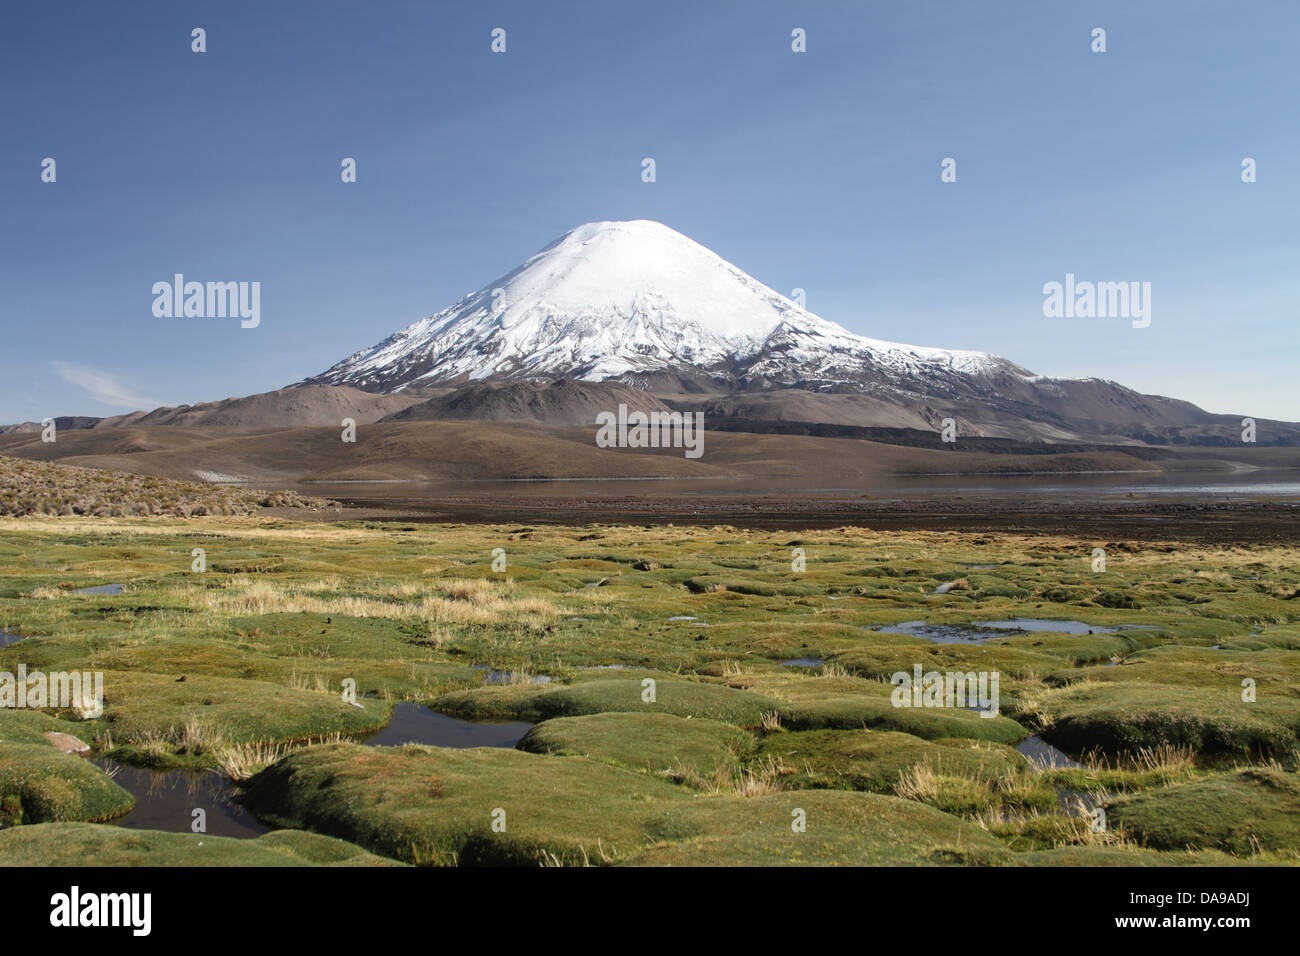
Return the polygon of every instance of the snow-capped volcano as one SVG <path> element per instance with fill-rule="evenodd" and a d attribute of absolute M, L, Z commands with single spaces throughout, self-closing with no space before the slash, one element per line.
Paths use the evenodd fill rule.
<path fill-rule="evenodd" d="M 448 385 L 500 379 L 555 378 L 679 381 L 735 388 L 801 384 L 817 388 L 841 383 L 897 387 L 919 377 L 954 386 L 962 379 L 1004 373 L 1019 377 L 1029 373 L 988 353 L 908 346 L 859 336 L 798 306 L 699 244 L 658 222 L 593 222 L 575 228 L 508 273 L 459 302 L 346 359 L 307 382 L 349 385 L 371 391 L 397 391 L 412 385 Z"/>
<path fill-rule="evenodd" d="M 807 311 L 687 237 L 655 221 L 593 222 L 574 229 L 481 290 L 290 388 L 255 396 L 106 418 L 59 419 L 61 429 L 162 425 L 264 427 L 295 427 L 342 421 L 403 423 L 471 420 L 571 427 L 592 423 L 596 413 L 624 404 L 642 410 L 698 411 L 731 430 L 825 435 L 840 427 L 931 433 L 954 422 L 962 436 L 1049 442 L 1087 441 L 1164 444 L 1237 444 L 1241 415 L 1213 415 L 1186 402 L 1140 393 L 1101 378 L 1063 379 L 1036 376 L 1007 360 L 985 352 L 916 347 L 860 336 Z M 1262 421 L 1274 442 L 1300 445 L 1300 426 Z"/>

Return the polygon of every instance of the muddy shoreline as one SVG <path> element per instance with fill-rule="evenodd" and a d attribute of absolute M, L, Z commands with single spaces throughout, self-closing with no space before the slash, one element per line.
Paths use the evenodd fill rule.
<path fill-rule="evenodd" d="M 1022 500 L 996 496 L 978 497 L 859 499 L 799 496 L 775 497 L 518 496 L 506 501 L 479 495 L 426 497 L 337 497 L 344 508 L 313 513 L 295 509 L 282 515 L 302 520 L 366 520 L 423 523 L 627 524 L 730 525 L 740 528 L 784 529 L 862 526 L 878 530 L 917 530 L 1056 535 L 1065 534 L 1110 540 L 1175 541 L 1294 544 L 1300 540 L 1300 503 L 1293 500 L 1215 500 L 1197 499 L 1129 501 L 1083 500 Z"/>

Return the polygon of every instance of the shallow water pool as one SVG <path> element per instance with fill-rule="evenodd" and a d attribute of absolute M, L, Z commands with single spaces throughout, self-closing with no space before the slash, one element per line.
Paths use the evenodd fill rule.
<path fill-rule="evenodd" d="M 232 782 L 213 771 L 176 770 L 158 771 L 119 764 L 107 759 L 96 759 L 95 763 L 107 772 L 112 772 L 113 780 L 135 796 L 136 806 L 130 813 L 107 822 L 128 828 L 190 833 L 194 823 L 194 809 L 205 810 L 205 832 L 211 835 L 241 838 L 253 838 L 270 831 L 246 809 L 236 802 L 238 791 Z"/>
<path fill-rule="evenodd" d="M 1015 749 L 1028 758 L 1031 763 L 1038 769 L 1059 769 L 1082 768 L 1082 764 L 1074 760 L 1062 751 L 1045 741 L 1039 735 L 1032 735 L 1017 745 Z"/>
<path fill-rule="evenodd" d="M 119 595 L 124 591 L 125 584 L 109 584 L 75 590 L 71 593 L 82 595 Z"/>
<path fill-rule="evenodd" d="M 1123 630 L 1146 629 L 1146 626 L 1121 627 L 1093 625 L 1079 621 L 1018 618 L 1006 620 L 973 622 L 965 624 L 934 624 L 924 620 L 908 621 L 882 627 L 868 628 L 882 633 L 903 634 L 920 637 L 936 643 L 957 643 L 972 642 L 977 643 L 1020 633 L 1039 632 L 1050 632 L 1082 635 L 1111 633 Z"/>
<path fill-rule="evenodd" d="M 395 705 L 392 720 L 383 730 L 362 741 L 366 746 L 394 746 L 410 743 L 459 749 L 477 747 L 513 748 L 535 724 L 522 721 L 464 721 L 432 710 L 417 702 L 401 702 Z"/>

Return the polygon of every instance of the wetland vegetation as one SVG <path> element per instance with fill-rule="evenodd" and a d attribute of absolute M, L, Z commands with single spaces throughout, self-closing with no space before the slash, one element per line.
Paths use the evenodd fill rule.
<path fill-rule="evenodd" d="M 1232 545 L 840 528 L 796 532 L 713 527 L 453 525 L 213 517 L 15 518 L 0 520 L 0 627 L 23 638 L 0 646 L 0 673 L 102 671 L 104 712 L 91 720 L 75 708 L 0 709 L 0 859 L 12 863 L 74 862 L 232 865 L 533 864 L 841 864 L 1094 865 L 1289 864 L 1300 862 L 1300 549 L 1270 544 Z M 896 707 L 894 674 L 997 672 L 1001 698 L 996 716 L 957 706 Z M 241 838 L 191 832 L 191 813 L 218 792 L 258 821 Z M 220 782 L 141 811 L 151 792 L 138 781 L 181 771 Z M 61 733 L 86 742 L 92 759 L 56 745 Z M 1106 571 L 1091 571 L 1096 547 L 1106 549 Z M 193 571 L 193 549 L 204 549 L 207 570 Z"/>

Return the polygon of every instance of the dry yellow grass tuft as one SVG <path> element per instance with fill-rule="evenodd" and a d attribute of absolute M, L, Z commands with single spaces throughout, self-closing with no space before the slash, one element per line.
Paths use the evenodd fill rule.
<path fill-rule="evenodd" d="M 263 769 L 276 763 L 288 755 L 311 745 L 342 742 L 343 734 L 335 733 L 293 744 L 262 741 L 224 746 L 216 754 L 216 762 L 219 769 L 226 776 L 237 781 L 249 779 Z"/>
<path fill-rule="evenodd" d="M 521 626 L 535 627 L 554 620 L 559 614 L 558 608 L 545 598 L 537 596 L 513 597 L 514 583 L 508 579 L 500 583 L 479 579 L 452 579 L 412 590 L 403 599 L 347 595 L 324 597 L 309 592 L 319 589 L 308 585 L 288 584 L 240 575 L 232 578 L 225 588 L 205 590 L 197 594 L 191 588 L 176 588 L 170 593 L 179 600 L 197 601 L 200 606 L 220 615 L 237 616 L 303 612 L 366 618 L 409 619 L 427 622 L 431 628 L 435 625 Z"/>
<path fill-rule="evenodd" d="M 902 798 L 922 802 L 933 800 L 939 793 L 939 772 L 927 761 L 916 764 L 900 773 L 899 779 L 894 788 L 896 795 Z"/>

